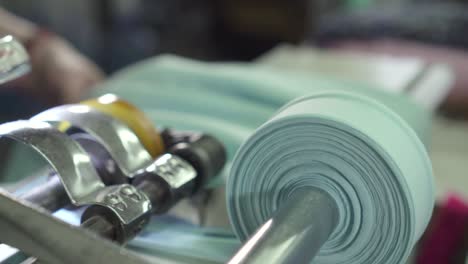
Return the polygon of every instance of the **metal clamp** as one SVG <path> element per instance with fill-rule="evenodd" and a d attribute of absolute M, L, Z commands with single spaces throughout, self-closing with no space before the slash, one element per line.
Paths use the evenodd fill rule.
<path fill-rule="evenodd" d="M 112 220 L 119 224 L 119 232 L 123 234 L 133 233 L 148 221 L 151 209 L 151 204 L 148 197 L 131 185 L 125 184 L 117 186 L 105 186 L 97 174 L 93 166 L 89 157 L 79 144 L 47 123 L 35 121 L 17 121 L 0 125 L 0 137 L 4 137 L 12 139 L 28 145 L 35 149 L 40 155 L 44 157 L 56 172 L 61 181 L 68 196 L 73 204 L 78 206 L 91 205 L 91 208 L 99 208 L 99 210 L 105 210 Z M 89 209 L 86 211 L 92 211 L 98 209 Z"/>
<path fill-rule="evenodd" d="M 197 174 L 195 170 L 190 164 L 179 157 L 175 155 L 169 154 L 165 154 L 154 161 L 152 165 L 146 168 L 145 172 L 152 174 L 157 174 L 168 183 L 171 188 L 175 189 L 180 188 L 188 182 L 192 181 L 196 178 Z"/>
<path fill-rule="evenodd" d="M 140 169 L 144 168 L 151 164 L 153 160 L 150 154 L 144 147 L 133 131 L 127 126 L 118 120 L 97 110 L 85 105 L 65 105 L 49 109 L 31 118 L 31 120 L 48 122 L 54 125 L 64 122 L 68 122 L 74 127 L 79 128 L 97 139 L 106 149 L 115 161 L 126 177 L 133 178 L 135 172 Z"/>
<path fill-rule="evenodd" d="M 75 142 L 64 134 L 55 129 L 47 123 L 42 122 L 24 121 L 16 121 L 0 125 L 0 137 L 9 138 L 30 146 L 46 159 L 59 176 L 68 195 L 72 203 L 79 206 L 83 205 L 92 204 L 96 199 L 96 195 L 101 189 L 105 187 L 92 165 L 89 157 L 83 149 Z"/>
<path fill-rule="evenodd" d="M 115 233 L 110 237 L 114 240 L 120 243 L 124 243 L 137 235 L 148 222 L 150 218 L 151 208 L 151 202 L 147 196 L 141 191 L 137 189 L 134 186 L 127 184 L 108 186 L 100 192 L 95 203 L 86 209 L 82 216 L 81 221 L 82 223 L 95 216 L 103 217 L 115 227 Z"/>
<path fill-rule="evenodd" d="M 168 154 L 164 154 L 164 155 L 155 160 L 154 163 L 143 170 L 139 171 L 139 176 L 135 178 L 132 184 L 136 186 L 147 194 L 153 205 L 152 211 L 155 213 L 162 213 L 166 211 L 183 198 L 190 196 L 196 191 L 195 186 L 196 186 L 195 181 L 197 177 L 197 172 L 191 165 L 176 155 Z"/>

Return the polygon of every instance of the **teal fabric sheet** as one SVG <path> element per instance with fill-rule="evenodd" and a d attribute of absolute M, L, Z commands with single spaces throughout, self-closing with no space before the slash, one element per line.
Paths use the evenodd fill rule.
<path fill-rule="evenodd" d="M 96 96 L 108 93 L 115 93 L 139 107 L 159 126 L 170 126 L 182 129 L 195 129 L 209 132 L 221 138 L 228 148 L 229 159 L 233 156 L 239 145 L 256 128 L 264 122 L 278 109 L 286 103 L 301 96 L 319 91 L 344 90 L 366 95 L 384 104 L 401 116 L 416 132 L 423 142 L 427 142 L 431 114 L 414 104 L 407 96 L 390 94 L 379 90 L 379 87 L 368 87 L 356 82 L 332 79 L 314 75 L 283 73 L 249 64 L 231 63 L 203 63 L 172 56 L 167 55 L 141 62 L 118 73 L 107 82 L 100 86 L 92 96 Z"/>

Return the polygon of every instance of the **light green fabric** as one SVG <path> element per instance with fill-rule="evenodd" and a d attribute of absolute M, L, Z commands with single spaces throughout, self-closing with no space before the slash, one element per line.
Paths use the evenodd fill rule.
<path fill-rule="evenodd" d="M 304 95 L 320 91 L 339 90 L 351 91 L 369 96 L 384 104 L 400 115 L 416 132 L 423 142 L 427 142 L 430 125 L 430 114 L 410 101 L 410 99 L 402 95 L 395 95 L 380 91 L 378 87 L 366 87 L 359 83 L 332 79 L 314 75 L 283 73 L 249 64 L 231 63 L 222 64 L 216 63 L 203 63 L 167 55 L 139 63 L 118 73 L 109 81 L 97 89 L 93 96 L 109 93 L 115 93 L 139 107 L 159 126 L 170 126 L 180 129 L 194 129 L 211 133 L 221 138 L 228 148 L 228 157 L 231 158 L 241 143 L 251 132 L 265 121 L 280 107 L 291 100 Z"/>
<path fill-rule="evenodd" d="M 227 185 L 228 206 L 230 219 L 236 233 L 244 240 L 250 236 L 294 193 L 299 189 L 310 187 L 324 190 L 335 200 L 339 212 L 338 223 L 333 233 L 320 250 L 313 263 L 401 263 L 407 259 L 413 247 L 424 231 L 429 221 L 434 203 L 434 188 L 431 163 L 424 147 L 413 131 L 396 115 L 382 105 L 368 98 L 340 91 L 336 92 L 322 92 L 300 98 L 288 104 L 257 130 L 240 148 L 235 157 Z"/>

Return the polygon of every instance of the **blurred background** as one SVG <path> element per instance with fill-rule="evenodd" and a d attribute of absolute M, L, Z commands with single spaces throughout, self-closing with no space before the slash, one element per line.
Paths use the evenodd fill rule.
<path fill-rule="evenodd" d="M 290 1 L 270 0 L 169 0 L 74 0 L 65 2 L 56 0 L 45 0 L 35 3 L 26 0 L 8 1 L 1 0 L 1 6 L 20 17 L 27 19 L 60 35 L 71 42 L 78 50 L 95 61 L 106 73 L 110 73 L 130 63 L 162 53 L 171 53 L 202 60 L 252 60 L 263 54 L 279 43 L 294 43 L 323 44 L 345 39 L 364 40 L 376 39 L 385 37 L 415 41 L 463 50 L 468 46 L 468 37 L 463 30 L 468 22 L 465 1 L 409 0 L 294 0 Z"/>
<path fill-rule="evenodd" d="M 32 2 L 24 0 L 8 1 L 1 0 L 0 5 L 7 11 L 33 23 L 43 31 L 53 32 L 64 39 L 80 53 L 96 63 L 105 74 L 110 74 L 130 64 L 156 55 L 170 53 L 203 61 L 251 61 L 265 54 L 277 45 L 286 43 L 304 46 L 366 51 L 388 54 L 418 57 L 430 62 L 440 62 L 454 66 L 456 87 L 467 81 L 460 72 L 468 68 L 463 60 L 468 43 L 468 35 L 465 31 L 468 24 L 468 9 L 464 1 L 408 0 L 293 0 L 289 1 L 273 0 L 172 0 L 83 0 L 69 1 L 47 0 Z M 449 97 L 449 104 L 443 104 L 444 108 L 456 116 L 465 111 L 463 88 L 455 97 Z"/>
<path fill-rule="evenodd" d="M 52 105 L 77 101 L 96 84 L 129 65 L 158 55 L 170 53 L 190 59 L 212 62 L 232 61 L 266 65 L 284 71 L 294 70 L 354 81 L 398 93 L 406 93 L 431 112 L 437 112 L 432 128 L 431 153 L 436 173 L 439 195 L 439 203 L 436 216 L 438 220 L 427 235 L 426 253 L 435 245 L 433 234 L 447 238 L 449 232 L 439 232 L 438 226 L 457 226 L 452 233 L 459 234 L 449 248 L 441 253 L 455 263 L 462 263 L 468 247 L 468 186 L 465 164 L 468 157 L 468 39 L 468 1 L 442 0 L 233 0 L 50 0 L 33 1 L 21 0 L 10 1 L 0 0 L 0 34 L 14 34 L 24 43 L 32 59 L 33 73 L 19 81 L 0 86 L 0 122 L 28 117 Z"/>
<path fill-rule="evenodd" d="M 463 1 L 395 0 L 390 1 L 372 0 L 295 0 L 291 1 L 269 0 L 199 0 L 195 1 L 183 0 L 166 1 L 162 0 L 128 0 L 70 1 L 46 0 L 35 3 L 24 0 L 16 1 L 0 1 L 1 5 L 9 11 L 57 33 L 74 44 L 79 51 L 93 59 L 107 72 L 112 72 L 128 64 L 150 56 L 168 52 L 204 60 L 251 60 L 261 55 L 279 43 L 285 42 L 298 44 L 305 41 L 313 43 L 349 38 L 367 39 L 382 37 L 390 37 L 421 41 L 462 49 L 468 45 L 468 38 L 463 31 L 466 19 Z"/>
<path fill-rule="evenodd" d="M 47 0 L 36 3 L 21 1 L 0 1 L 3 7 L 18 15 L 43 26 L 59 34 L 74 44 L 81 52 L 94 60 L 108 73 L 112 72 L 130 63 L 162 53 L 172 53 L 204 60 L 252 60 L 281 42 L 300 43 L 316 32 L 318 22 L 323 15 L 339 8 L 351 9 L 355 5 L 370 5 L 370 3 L 352 3 L 356 1 L 306 1 L 300 0 L 286 1 L 264 0 L 256 1 L 240 0 L 199 0 L 195 1 L 183 0 L 99 0 L 69 1 Z"/>

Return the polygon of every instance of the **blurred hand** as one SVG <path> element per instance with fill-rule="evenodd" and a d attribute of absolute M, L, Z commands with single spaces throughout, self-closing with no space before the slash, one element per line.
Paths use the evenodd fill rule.
<path fill-rule="evenodd" d="M 82 55 L 65 40 L 53 34 L 48 33 L 33 40 L 27 47 L 30 55 L 32 71 L 27 75 L 16 82 L 14 86 L 21 87 L 22 91 L 36 98 L 46 104 L 51 105 L 70 103 L 79 101 L 83 96 L 89 92 L 92 87 L 104 78 L 103 72 L 91 61 Z"/>

